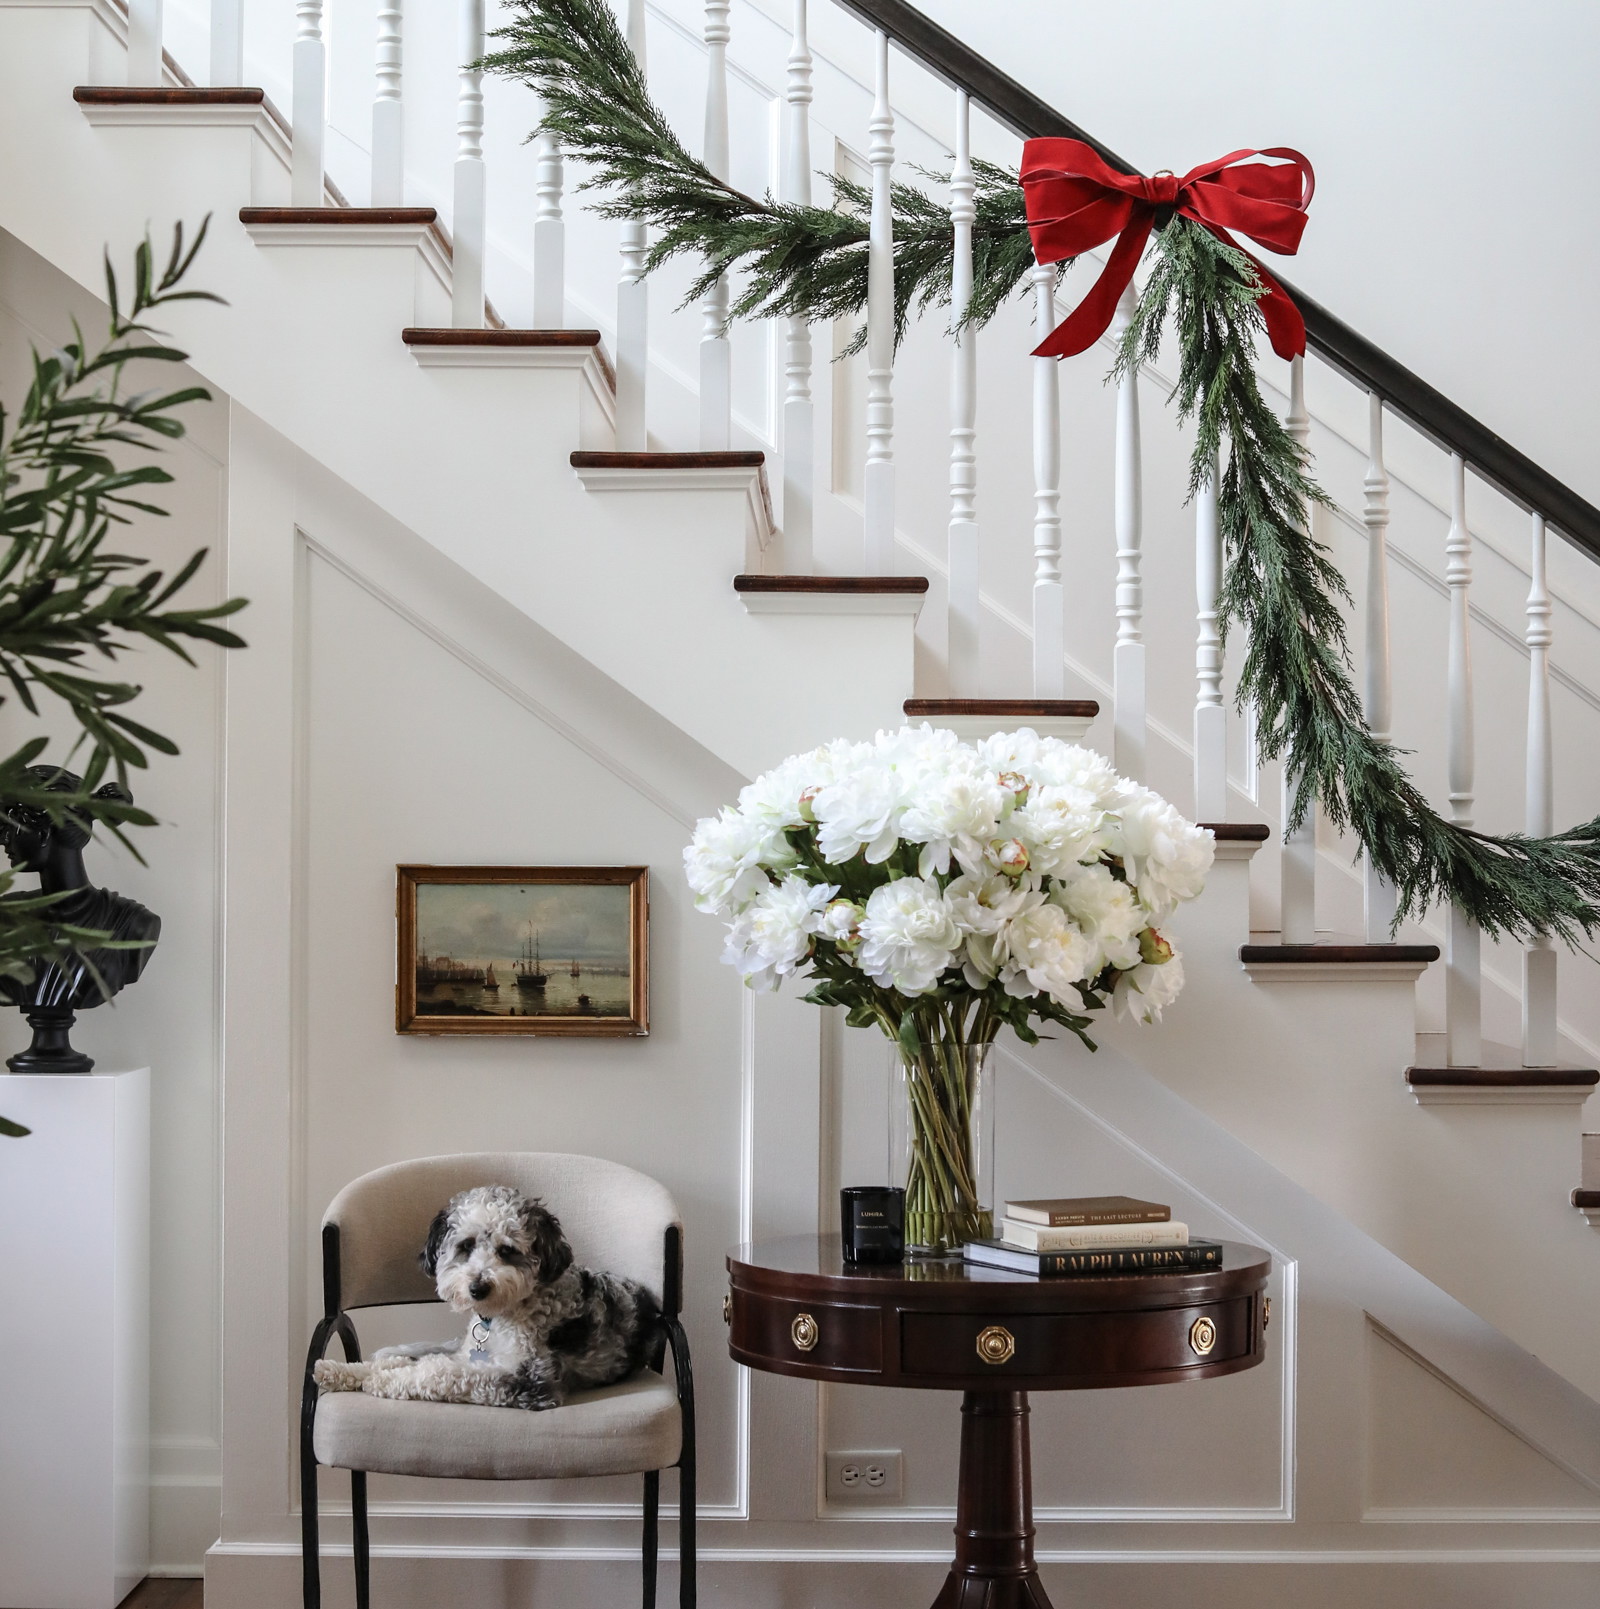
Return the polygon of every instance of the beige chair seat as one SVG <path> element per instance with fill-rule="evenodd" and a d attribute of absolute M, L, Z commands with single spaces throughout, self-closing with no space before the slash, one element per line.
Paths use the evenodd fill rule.
<path fill-rule="evenodd" d="M 539 1411 L 376 1398 L 361 1392 L 327 1393 L 317 1403 L 313 1447 L 319 1464 L 378 1473 L 475 1479 L 543 1479 L 640 1473 L 673 1466 L 680 1456 L 683 1422 L 674 1384 L 648 1369 L 618 1385 L 575 1394 L 560 1408 Z"/>

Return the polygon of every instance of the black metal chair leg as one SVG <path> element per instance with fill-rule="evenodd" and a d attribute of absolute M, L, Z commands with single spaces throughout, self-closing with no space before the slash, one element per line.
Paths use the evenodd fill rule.
<path fill-rule="evenodd" d="M 686 1442 L 679 1469 L 680 1609 L 696 1609 L 697 1599 L 696 1572 L 696 1476 L 694 1443 L 691 1435 Z"/>
<path fill-rule="evenodd" d="M 302 1575 L 303 1609 L 320 1609 L 319 1535 L 318 1516 L 318 1492 L 315 1460 L 303 1454 L 301 1464 L 302 1552 Z"/>
<path fill-rule="evenodd" d="M 642 1599 L 643 1609 L 656 1609 L 659 1544 L 659 1508 L 660 1476 L 658 1471 L 649 1471 L 644 1476 L 642 1563 L 643 1589 Z"/>
<path fill-rule="evenodd" d="M 370 1609 L 370 1546 L 367 1501 L 367 1477 L 365 1471 L 351 1471 L 352 1528 L 353 1554 L 357 1609 Z"/>

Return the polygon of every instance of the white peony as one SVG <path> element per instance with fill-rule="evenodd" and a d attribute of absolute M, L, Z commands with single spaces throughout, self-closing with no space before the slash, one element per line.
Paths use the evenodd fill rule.
<path fill-rule="evenodd" d="M 1010 955 L 1006 935 L 1009 923 L 1025 911 L 1045 902 L 1035 878 L 1015 878 L 992 872 L 982 875 L 964 875 L 952 880 L 945 890 L 946 901 L 965 936 L 963 970 L 967 983 L 975 989 L 982 989 L 1000 973 Z"/>
<path fill-rule="evenodd" d="M 1004 939 L 1009 951 L 1010 965 L 1003 978 L 1007 992 L 1018 996 L 1044 992 L 1069 1009 L 1082 1009 L 1082 996 L 1076 985 L 1086 980 L 1095 957 L 1095 945 L 1058 905 L 1042 902 L 1025 910 L 1006 924 Z"/>
<path fill-rule="evenodd" d="M 1117 790 L 1108 834 L 1111 852 L 1121 856 L 1126 871 L 1155 922 L 1166 918 L 1180 902 L 1195 898 L 1201 892 L 1214 859 L 1214 839 L 1211 833 L 1184 818 L 1172 805 L 1150 790 L 1125 780 Z"/>
<path fill-rule="evenodd" d="M 919 877 L 905 877 L 878 887 L 869 897 L 860 926 L 862 944 L 858 959 L 862 968 L 876 983 L 912 997 L 929 991 L 962 943 L 962 933 L 936 883 Z"/>
<path fill-rule="evenodd" d="M 731 923 L 722 959 L 743 973 L 749 986 L 760 992 L 770 992 L 809 957 L 821 911 L 838 891 L 833 885 L 814 885 L 792 874 L 776 885 L 772 885 Z"/>
<path fill-rule="evenodd" d="M 1112 999 L 1113 1008 L 1118 1018 L 1148 1024 L 1159 1020 L 1163 1010 L 1180 993 L 1184 983 L 1181 955 L 1175 949 L 1170 959 L 1155 964 L 1143 963 L 1117 974 Z"/>
<path fill-rule="evenodd" d="M 685 874 L 699 910 L 718 915 L 737 914 L 770 885 L 769 871 L 781 874 L 793 868 L 798 860 L 779 829 L 726 807 L 717 817 L 702 819 L 684 853 Z"/>
<path fill-rule="evenodd" d="M 899 847 L 901 813 L 907 801 L 906 776 L 896 770 L 861 763 L 841 771 L 835 779 L 818 790 L 810 804 L 818 826 L 818 848 L 826 861 L 844 865 L 864 849 L 868 864 L 879 864 Z"/>
<path fill-rule="evenodd" d="M 1101 850 L 1104 813 L 1094 790 L 1074 783 L 1052 784 L 1033 786 L 1026 802 L 1010 817 L 1008 825 L 1028 849 L 1032 868 L 1047 875 L 1059 875 Z"/>
<path fill-rule="evenodd" d="M 739 812 L 748 817 L 779 829 L 804 825 L 805 816 L 802 806 L 802 794 L 833 779 L 832 755 L 828 749 L 818 749 L 808 753 L 791 757 L 746 786 L 739 795 Z"/>
<path fill-rule="evenodd" d="M 1120 968 L 1132 967 L 1140 961 L 1140 935 L 1150 920 L 1129 884 L 1117 878 L 1104 864 L 1069 866 L 1054 882 L 1050 896 L 1082 928 L 1095 945 L 1096 957 L 1089 974 L 1096 977 L 1107 963 Z"/>
<path fill-rule="evenodd" d="M 853 950 L 861 943 L 860 924 L 865 912 L 863 906 L 848 899 L 838 898 L 832 900 L 821 913 L 816 930 L 819 937 L 829 940 L 842 950 Z"/>
<path fill-rule="evenodd" d="M 969 872 L 982 865 L 985 844 L 995 833 L 1009 795 L 1001 788 L 997 773 L 979 766 L 969 752 L 955 761 L 941 756 L 941 763 L 926 768 L 901 816 L 900 831 L 905 838 L 923 845 L 918 870 L 922 877 L 949 872 L 952 856 Z"/>

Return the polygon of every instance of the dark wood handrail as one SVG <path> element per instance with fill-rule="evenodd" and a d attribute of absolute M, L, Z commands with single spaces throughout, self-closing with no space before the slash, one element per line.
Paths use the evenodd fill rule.
<path fill-rule="evenodd" d="M 1448 452 L 1459 453 L 1476 474 L 1525 509 L 1543 515 L 1549 525 L 1595 560 L 1600 560 L 1600 509 L 1277 273 L 1273 274 L 1290 294 L 1305 318 L 1309 348 L 1361 387 L 1382 397 L 1387 406 Z M 935 75 L 963 90 L 1024 138 L 1052 136 L 1074 138 L 1089 144 L 1108 164 L 1127 174 L 1139 170 L 904 0 L 838 0 L 841 5 L 890 38 Z"/>

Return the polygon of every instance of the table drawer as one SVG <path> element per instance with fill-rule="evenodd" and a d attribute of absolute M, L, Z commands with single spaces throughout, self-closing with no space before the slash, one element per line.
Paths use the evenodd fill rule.
<path fill-rule="evenodd" d="M 915 1376 L 1077 1376 L 1087 1379 L 1222 1363 L 1251 1353 L 1254 1299 L 1245 1297 L 1234 1300 L 1141 1312 L 1019 1314 L 998 1318 L 991 1314 L 900 1313 L 901 1373 Z"/>
<path fill-rule="evenodd" d="M 735 1350 L 784 1363 L 875 1373 L 883 1369 L 883 1313 L 880 1307 L 792 1300 L 735 1288 L 731 1316 L 731 1342 Z"/>

